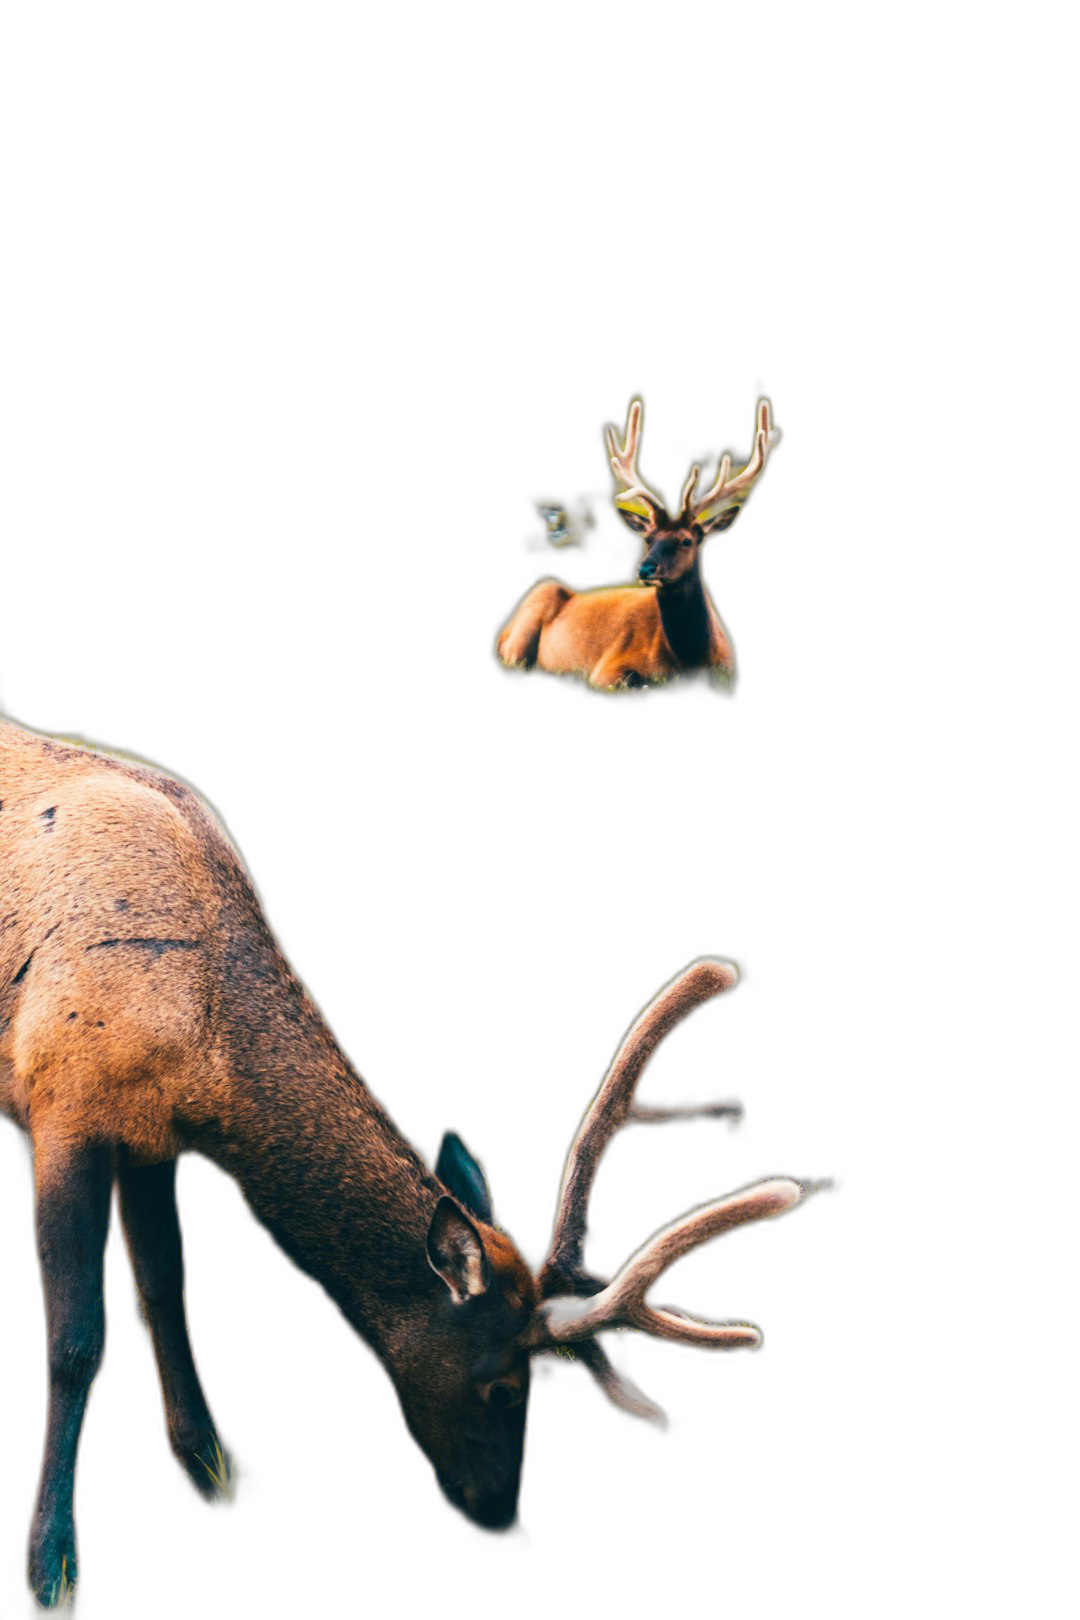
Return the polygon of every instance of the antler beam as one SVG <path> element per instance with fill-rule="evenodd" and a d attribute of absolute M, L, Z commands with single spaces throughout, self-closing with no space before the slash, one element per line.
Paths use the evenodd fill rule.
<path fill-rule="evenodd" d="M 663 520 L 666 515 L 662 500 L 644 484 L 637 469 L 636 462 L 641 430 L 642 402 L 636 398 L 630 405 L 623 443 L 619 444 L 615 428 L 609 425 L 605 431 L 607 446 L 616 480 L 623 487 L 616 492 L 616 505 L 622 508 L 644 508 L 646 516 L 655 524 Z"/>
<path fill-rule="evenodd" d="M 660 1275 L 685 1253 L 734 1227 L 785 1213 L 824 1183 L 807 1183 L 785 1177 L 771 1178 L 691 1211 L 652 1236 L 606 1285 L 583 1270 L 583 1254 L 588 1200 L 602 1153 L 618 1128 L 632 1120 L 655 1121 L 691 1116 L 739 1116 L 742 1108 L 733 1102 L 678 1108 L 636 1106 L 633 1094 L 647 1061 L 663 1037 L 696 1006 L 738 983 L 735 965 L 715 959 L 702 959 L 688 967 L 650 1003 L 628 1032 L 580 1126 L 566 1161 L 550 1255 L 540 1274 L 541 1303 L 528 1330 L 529 1349 L 537 1351 L 571 1347 L 615 1404 L 636 1415 L 662 1419 L 661 1411 L 613 1367 L 594 1335 L 609 1328 L 634 1328 L 657 1336 L 717 1349 L 758 1346 L 762 1337 L 759 1328 L 744 1322 L 717 1323 L 695 1319 L 675 1309 L 650 1306 L 644 1297 Z"/>
<path fill-rule="evenodd" d="M 716 479 L 711 487 L 695 502 L 693 495 L 699 471 L 696 465 L 692 468 L 683 491 L 681 513 L 684 518 L 692 519 L 707 530 L 715 525 L 721 514 L 714 511 L 711 518 L 705 515 L 721 504 L 729 504 L 736 496 L 744 496 L 764 468 L 771 436 L 776 436 L 772 429 L 770 408 L 767 399 L 758 402 L 754 447 L 749 461 L 735 477 L 731 477 L 731 457 L 725 454 L 721 459 Z"/>
<path fill-rule="evenodd" d="M 692 964 L 653 999 L 628 1032 L 580 1126 L 567 1158 L 550 1253 L 540 1278 L 543 1293 L 550 1297 L 557 1284 L 572 1290 L 575 1280 L 580 1280 L 588 1200 L 602 1153 L 617 1130 L 629 1120 L 662 1120 L 674 1117 L 741 1115 L 741 1106 L 733 1103 L 711 1104 L 675 1109 L 647 1109 L 633 1106 L 634 1091 L 649 1058 L 661 1040 L 698 1005 L 738 983 L 738 971 L 734 964 L 714 959 L 703 959 Z"/>

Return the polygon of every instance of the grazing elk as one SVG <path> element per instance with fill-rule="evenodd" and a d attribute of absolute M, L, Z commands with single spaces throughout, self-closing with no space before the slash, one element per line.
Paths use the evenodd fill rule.
<path fill-rule="evenodd" d="M 582 1256 L 589 1192 L 604 1146 L 622 1123 L 687 1114 L 738 1114 L 736 1104 L 669 1110 L 637 1107 L 634 1087 L 655 1044 L 698 1004 L 735 984 L 736 969 L 715 959 L 695 962 L 658 996 L 630 1030 L 578 1132 L 567 1161 L 551 1253 L 536 1275 L 496 1225 L 483 1173 L 456 1136 L 446 1135 L 432 1175 L 354 1071 L 276 945 L 244 869 L 221 828 L 190 789 L 148 768 L 43 739 L 0 719 L 0 1107 L 33 1136 L 38 1241 L 47 1307 L 50 1401 L 43 1473 L 30 1541 L 29 1584 L 45 1606 L 65 1597 L 77 1575 L 72 1491 L 80 1424 L 104 1344 L 103 1260 L 113 1183 L 158 1364 L 171 1445 L 197 1487 L 210 1496 L 228 1486 L 229 1464 L 196 1372 L 185 1321 L 174 1165 L 182 1150 L 199 1150 L 236 1177 L 253 1210 L 295 1262 L 319 1281 L 386 1366 L 409 1426 L 450 1501 L 481 1526 L 505 1527 L 516 1515 L 532 1354 L 570 1345 L 615 1402 L 646 1416 L 657 1410 L 612 1368 L 595 1335 L 618 1325 L 719 1349 L 760 1343 L 752 1325 L 703 1323 L 647 1303 L 648 1288 L 677 1257 L 718 1232 L 792 1208 L 810 1188 L 794 1179 L 771 1179 L 694 1211 L 650 1239 L 609 1283 L 587 1273 Z"/>
<path fill-rule="evenodd" d="M 645 486 L 636 467 L 643 403 L 635 399 L 630 406 L 624 440 L 620 446 L 613 426 L 606 429 L 607 444 L 618 487 L 614 500 L 621 518 L 645 540 L 646 551 L 638 570 L 639 586 L 612 587 L 574 593 L 555 580 L 541 581 L 527 593 L 498 638 L 497 651 L 504 664 L 586 675 L 590 686 L 607 689 L 641 685 L 705 667 L 728 679 L 735 673 L 730 640 L 700 576 L 701 545 L 708 535 L 730 527 L 764 467 L 773 431 L 767 400 L 759 401 L 753 453 L 745 466 L 732 476 L 730 456 L 723 455 L 714 484 L 698 499 L 695 494 L 700 468 L 694 464 L 684 485 L 677 515 L 670 518 L 659 497 Z"/>

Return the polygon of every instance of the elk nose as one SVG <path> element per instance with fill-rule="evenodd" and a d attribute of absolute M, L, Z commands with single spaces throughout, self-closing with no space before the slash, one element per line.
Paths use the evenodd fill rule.
<path fill-rule="evenodd" d="M 642 580 L 651 578 L 655 575 L 657 568 L 656 562 L 650 559 L 646 559 L 641 564 L 639 570 L 639 576 Z"/>
<path fill-rule="evenodd" d="M 507 1529 L 514 1524 L 517 1514 L 516 1491 L 512 1493 L 490 1494 L 482 1493 L 467 1486 L 464 1491 L 467 1516 L 474 1522 L 485 1529 L 496 1530 Z"/>

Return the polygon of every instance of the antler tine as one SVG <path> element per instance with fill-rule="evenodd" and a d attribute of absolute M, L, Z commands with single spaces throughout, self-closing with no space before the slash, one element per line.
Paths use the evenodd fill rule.
<path fill-rule="evenodd" d="M 737 1104 L 712 1104 L 675 1110 L 634 1109 L 633 1094 L 649 1057 L 666 1034 L 701 1003 L 737 984 L 738 971 L 734 964 L 705 957 L 689 966 L 656 996 L 631 1027 L 585 1115 L 567 1157 L 550 1253 L 540 1277 L 544 1295 L 570 1286 L 581 1274 L 588 1199 L 600 1158 L 615 1132 L 630 1119 L 652 1120 L 680 1116 L 739 1114 Z"/>
<path fill-rule="evenodd" d="M 734 1227 L 781 1214 L 803 1201 L 817 1186 L 787 1178 L 771 1178 L 688 1213 L 657 1233 L 635 1253 L 606 1288 L 589 1298 L 559 1297 L 547 1300 L 540 1311 L 535 1334 L 545 1345 L 554 1346 L 580 1343 L 606 1328 L 628 1326 L 659 1336 L 719 1349 L 757 1346 L 761 1343 L 761 1331 L 749 1323 L 708 1323 L 672 1310 L 647 1306 L 643 1297 L 662 1272 L 688 1251 Z"/>
<path fill-rule="evenodd" d="M 653 1402 L 625 1375 L 615 1369 L 601 1345 L 594 1339 L 576 1344 L 574 1356 L 584 1364 L 613 1404 L 631 1415 L 647 1419 L 662 1425 L 667 1421 L 663 1410 Z"/>
<path fill-rule="evenodd" d="M 617 1406 L 636 1415 L 662 1420 L 662 1412 L 613 1367 L 594 1336 L 609 1328 L 633 1328 L 656 1336 L 715 1349 L 754 1348 L 763 1341 L 759 1328 L 746 1322 L 717 1323 L 697 1319 L 678 1310 L 648 1305 L 645 1296 L 658 1277 L 684 1253 L 736 1226 L 782 1214 L 829 1182 L 804 1182 L 785 1177 L 770 1178 L 689 1212 L 648 1239 L 606 1286 L 583 1271 L 582 1256 L 588 1198 L 601 1155 L 612 1135 L 628 1119 L 658 1120 L 687 1115 L 736 1115 L 742 1111 L 736 1103 L 684 1108 L 637 1108 L 632 1101 L 639 1077 L 657 1044 L 694 1006 L 736 983 L 739 975 L 732 964 L 704 958 L 685 970 L 651 1002 L 628 1032 L 582 1122 L 567 1159 L 550 1255 L 539 1277 L 542 1302 L 532 1318 L 522 1342 L 534 1353 L 570 1347 Z"/>
<path fill-rule="evenodd" d="M 680 496 L 679 522 L 693 515 L 692 497 L 700 472 L 700 466 L 695 463 L 691 468 Z"/>
<path fill-rule="evenodd" d="M 616 491 L 615 502 L 620 507 L 637 505 L 645 508 L 654 521 L 658 521 L 664 512 L 662 499 L 644 485 L 637 468 L 636 461 L 641 432 L 642 404 L 641 399 L 633 399 L 629 408 L 623 444 L 619 444 L 615 428 L 609 425 L 605 431 L 606 443 L 616 480 L 625 487 Z"/>
<path fill-rule="evenodd" d="M 609 424 L 605 430 L 606 443 L 615 473 L 628 487 L 637 484 L 636 456 L 640 435 L 640 426 L 643 407 L 640 399 L 633 399 L 629 408 L 623 444 L 619 445 L 616 428 Z"/>
<path fill-rule="evenodd" d="M 707 527 L 712 523 L 705 521 L 705 513 L 722 501 L 727 502 L 736 496 L 746 492 L 763 470 L 772 433 L 770 405 L 766 399 L 760 399 L 757 409 L 754 447 L 749 461 L 735 477 L 731 478 L 731 458 L 726 454 L 722 457 L 714 484 L 698 501 L 691 501 L 688 495 L 684 495 L 684 513 Z"/>

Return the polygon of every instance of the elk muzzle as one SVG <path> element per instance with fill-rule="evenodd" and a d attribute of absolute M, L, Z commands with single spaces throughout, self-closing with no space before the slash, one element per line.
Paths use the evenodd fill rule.
<path fill-rule="evenodd" d="M 437 1480 L 446 1498 L 473 1522 L 486 1529 L 499 1530 L 509 1528 L 516 1520 L 523 1459 L 526 1403 L 522 1402 L 514 1407 L 499 1411 L 496 1422 L 486 1433 L 470 1438 L 465 1442 L 463 1464 L 460 1471 L 448 1472 L 436 1467 Z"/>

